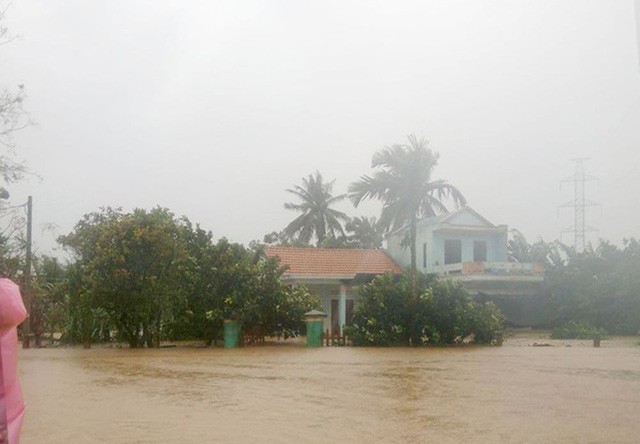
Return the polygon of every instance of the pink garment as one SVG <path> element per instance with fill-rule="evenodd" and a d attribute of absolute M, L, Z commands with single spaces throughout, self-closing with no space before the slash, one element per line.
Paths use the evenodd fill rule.
<path fill-rule="evenodd" d="M 0 278 L 0 444 L 18 444 L 25 408 L 17 374 L 17 360 L 18 340 L 16 327 L 26 318 L 27 314 L 17 285 L 7 278 Z"/>

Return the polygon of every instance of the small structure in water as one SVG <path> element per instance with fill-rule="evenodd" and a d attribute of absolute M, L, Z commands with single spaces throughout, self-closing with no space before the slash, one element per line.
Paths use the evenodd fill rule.
<path fill-rule="evenodd" d="M 332 335 L 342 336 L 342 327 L 351 325 L 355 296 L 352 290 L 353 286 L 368 282 L 378 275 L 390 272 L 396 274 L 401 274 L 402 270 L 386 251 L 379 249 L 304 248 L 296 247 L 266 247 L 265 252 L 268 257 L 278 257 L 280 265 L 288 268 L 283 275 L 283 281 L 293 284 L 303 284 L 314 293 L 320 295 L 323 309 L 329 316 L 323 319 L 323 330 L 330 329 Z"/>
<path fill-rule="evenodd" d="M 323 322 L 327 315 L 326 313 L 318 310 L 312 310 L 304 314 L 304 318 L 306 326 L 306 347 L 322 347 Z"/>

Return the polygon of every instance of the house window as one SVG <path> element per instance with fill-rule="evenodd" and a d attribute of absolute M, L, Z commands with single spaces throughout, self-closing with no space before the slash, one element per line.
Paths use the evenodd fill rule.
<path fill-rule="evenodd" d="M 445 256 L 444 261 L 445 264 L 461 263 L 461 240 L 444 240 L 444 250 Z"/>
<path fill-rule="evenodd" d="M 427 269 L 427 243 L 423 243 L 423 250 L 422 254 L 423 258 L 423 268 Z"/>
<path fill-rule="evenodd" d="M 487 246 L 486 241 L 474 241 L 473 248 L 473 260 L 476 262 L 482 261 L 483 262 L 487 260 Z"/>

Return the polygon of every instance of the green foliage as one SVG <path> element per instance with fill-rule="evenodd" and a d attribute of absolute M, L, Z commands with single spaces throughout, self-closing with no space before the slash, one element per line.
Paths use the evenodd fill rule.
<path fill-rule="evenodd" d="M 545 291 L 556 316 L 551 322 L 557 326 L 572 320 L 589 324 L 614 334 L 637 334 L 640 330 L 640 254 L 640 244 L 636 239 L 624 240 L 624 247 L 620 248 L 602 240 L 596 249 L 588 248 L 583 252 L 570 254 L 564 263 L 547 267 L 545 278 Z"/>
<path fill-rule="evenodd" d="M 615 334 L 637 334 L 640 330 L 640 249 L 640 243 L 635 239 L 624 240 L 622 248 L 602 240 L 595 249 L 590 245 L 584 251 L 579 253 L 573 248 L 556 241 L 549 243 L 540 240 L 530 245 L 518 230 L 512 230 L 512 236 L 508 246 L 510 260 L 521 262 L 539 262 L 545 266 L 545 279 L 542 291 L 546 298 L 547 306 L 543 309 L 552 315 L 546 315 L 546 325 L 557 327 L 557 334 L 562 335 L 570 334 L 578 326 L 589 326 Z"/>
<path fill-rule="evenodd" d="M 345 226 L 346 231 L 348 232 L 347 239 L 347 246 L 353 248 L 382 248 L 384 229 L 378 222 L 375 217 L 363 217 L 352 218 Z"/>
<path fill-rule="evenodd" d="M 504 320 L 498 309 L 492 303 L 478 304 L 460 285 L 445 281 L 440 281 L 430 276 L 418 275 L 416 286 L 420 296 L 417 301 L 412 298 L 411 279 L 406 273 L 400 279 L 389 274 L 375 278 L 370 284 L 362 286 L 359 293 L 359 300 L 354 313 L 354 325 L 347 330 L 356 345 L 439 345 L 460 343 L 464 340 L 479 344 L 493 343 L 501 337 L 504 326 Z"/>
<path fill-rule="evenodd" d="M 528 243 L 524 235 L 518 229 L 513 229 L 509 231 L 511 235 L 507 245 L 507 253 L 509 261 L 523 263 L 539 263 L 548 268 L 556 267 L 564 265 L 568 259 L 576 254 L 574 249 L 560 242 L 556 241 L 548 243 L 541 239 L 532 244 Z"/>
<path fill-rule="evenodd" d="M 345 328 L 345 333 L 352 338 L 355 345 L 409 345 L 411 336 L 411 296 L 409 280 L 405 278 L 399 279 L 390 273 L 377 277 L 369 284 L 364 285 L 358 290 L 359 296 L 354 312 L 353 326 Z"/>
<path fill-rule="evenodd" d="M 297 211 L 302 213 L 285 228 L 284 233 L 289 239 L 298 239 L 307 245 L 314 236 L 317 241 L 317 246 L 321 246 L 324 240 L 328 237 L 344 236 L 344 230 L 341 223 L 348 221 L 348 217 L 343 213 L 330 207 L 344 199 L 346 195 L 333 196 L 332 191 L 335 181 L 325 182 L 321 174 L 317 172 L 302 179 L 302 186 L 295 186 L 291 189 L 285 190 L 298 198 L 299 203 L 285 203 L 284 207 L 289 210 Z"/>
<path fill-rule="evenodd" d="M 6 235 L 0 235 L 0 274 L 10 278 L 18 282 L 21 273 L 24 268 L 25 259 L 24 254 L 24 239 L 19 235 L 16 236 L 16 231 L 8 227 L 12 234 Z"/>
<path fill-rule="evenodd" d="M 416 222 L 418 218 L 434 216 L 448 211 L 443 201 L 450 198 L 456 205 L 466 205 L 466 200 L 458 189 L 442 180 L 433 180 L 432 173 L 438 162 L 439 154 L 429 149 L 427 140 L 411 134 L 408 145 L 397 144 L 374 153 L 371 166 L 378 169 L 372 176 L 365 175 L 349 186 L 349 197 L 356 208 L 364 199 L 378 199 L 384 204 L 379 222 L 380 226 L 386 229 L 400 229 L 410 222 L 411 273 L 416 274 Z"/>
<path fill-rule="evenodd" d="M 245 331 L 286 336 L 299 333 L 302 327 L 302 315 L 308 310 L 319 307 L 318 301 L 304 287 L 290 288 L 281 282 L 282 269 L 275 260 L 263 257 L 258 247 L 254 252 L 223 238 L 214 244 L 211 233 L 191 224 L 187 219 L 176 219 L 169 211 L 158 208 L 150 211 L 138 210 L 126 214 L 116 209 L 108 208 L 85 216 L 70 234 L 58 240 L 75 255 L 76 261 L 61 272 L 63 281 L 60 285 L 49 285 L 44 267 L 42 272 L 43 288 L 47 289 L 48 315 L 54 316 L 58 301 L 66 307 L 65 335 L 68 340 L 86 342 L 114 337 L 128 342 L 131 347 L 158 345 L 162 338 L 183 339 L 199 339 L 210 344 L 221 336 L 224 319 L 233 318 L 240 320 Z M 56 323 L 49 328 L 60 328 L 61 320 Z"/>
<path fill-rule="evenodd" d="M 134 347 L 146 344 L 150 346 L 159 344 L 163 324 L 170 315 L 169 311 L 178 293 L 178 274 L 180 262 L 186 259 L 185 247 L 178 241 L 178 224 L 171 213 L 164 209 L 157 208 L 148 212 L 138 209 L 126 215 L 117 210 L 108 209 L 85 216 L 77 225 L 74 232 L 60 239 L 61 243 L 74 251 L 79 258 L 78 264 L 83 276 L 77 294 L 81 318 L 91 317 L 91 309 L 100 308 L 108 313 L 111 323 L 116 327 L 121 338 Z M 85 338 L 88 326 L 84 326 Z"/>
<path fill-rule="evenodd" d="M 375 217 L 357 217 L 349 220 L 345 225 L 345 233 L 336 232 L 327 234 L 317 246 L 327 248 L 381 248 L 382 246 L 384 229 L 377 222 Z M 274 231 L 264 236 L 263 241 L 265 245 L 304 247 L 309 247 L 309 242 L 302 240 L 294 235 L 293 238 L 284 230 L 280 232 Z M 249 247 L 255 250 L 261 244 L 254 240 Z"/>
<path fill-rule="evenodd" d="M 552 339 L 592 339 L 597 335 L 603 338 L 606 334 L 605 330 L 594 326 L 587 322 L 581 321 L 570 321 L 553 329 L 551 336 Z"/>
<path fill-rule="evenodd" d="M 32 306 L 32 311 L 29 316 L 32 318 L 31 329 L 37 337 L 46 332 L 50 333 L 50 338 L 53 339 L 54 333 L 63 331 L 65 325 L 68 301 L 62 285 L 64 281 L 65 273 L 65 268 L 60 264 L 56 258 L 45 256 L 34 259 L 35 276 L 32 283 L 35 296 Z M 39 318 L 35 323 L 34 318 Z"/>
<path fill-rule="evenodd" d="M 246 305 L 241 310 L 244 329 L 248 331 L 257 331 L 270 336 L 282 336 L 286 337 L 300 334 L 303 328 L 303 314 L 310 310 L 321 308 L 318 298 L 314 296 L 303 286 L 291 287 L 282 282 L 281 276 L 284 271 L 278 264 L 277 258 L 264 258 L 255 264 L 253 280 L 254 287 L 244 300 Z"/>
<path fill-rule="evenodd" d="M 263 237 L 263 242 L 254 241 L 250 244 L 250 248 L 254 250 L 258 248 L 262 243 L 266 245 L 277 246 L 283 246 L 306 247 L 310 246 L 308 241 L 303 241 L 294 236 L 294 237 L 289 236 L 284 230 L 279 232 L 275 231 L 267 234 Z"/>

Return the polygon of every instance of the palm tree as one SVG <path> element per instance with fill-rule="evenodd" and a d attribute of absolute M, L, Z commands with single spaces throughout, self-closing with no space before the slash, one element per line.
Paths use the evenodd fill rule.
<path fill-rule="evenodd" d="M 432 180 L 432 172 L 438 162 L 439 154 L 428 148 L 428 141 L 424 138 L 419 139 L 414 135 L 409 135 L 409 145 L 398 144 L 387 147 L 375 153 L 372 158 L 372 168 L 379 169 L 371 176 L 365 175 L 349 186 L 349 197 L 356 208 L 364 199 L 377 199 L 384 203 L 379 223 L 387 230 L 394 230 L 404 227 L 408 222 L 410 229 L 411 274 L 414 282 L 416 274 L 416 241 L 417 219 L 424 217 L 429 217 L 449 212 L 442 200 L 451 199 L 456 206 L 465 205 L 467 201 L 458 189 L 442 180 Z"/>
<path fill-rule="evenodd" d="M 286 191 L 295 195 L 300 199 L 301 203 L 285 203 L 284 208 L 301 212 L 303 213 L 292 221 L 285 229 L 285 234 L 292 238 L 296 237 L 303 242 L 309 243 L 314 234 L 319 247 L 328 236 L 344 235 L 342 222 L 348 222 L 348 216 L 342 212 L 330 208 L 330 206 L 344 199 L 346 195 L 333 196 L 332 191 L 335 180 L 330 182 L 324 182 L 321 174 L 317 170 L 315 174 L 302 179 L 302 186 L 296 186 Z"/>
<path fill-rule="evenodd" d="M 548 243 L 540 239 L 529 245 L 525 236 L 517 229 L 511 229 L 511 239 L 508 241 L 507 248 L 508 257 L 509 261 L 523 263 L 539 263 L 547 267 L 556 267 L 565 265 L 567 262 L 576 257 L 576 253 L 575 248 L 566 245 L 558 241 Z"/>
<path fill-rule="evenodd" d="M 351 246 L 358 248 L 379 248 L 382 246 L 383 236 L 383 231 L 380 226 L 375 217 L 357 217 L 352 219 L 345 225 L 345 229 L 349 232 L 348 241 Z"/>

